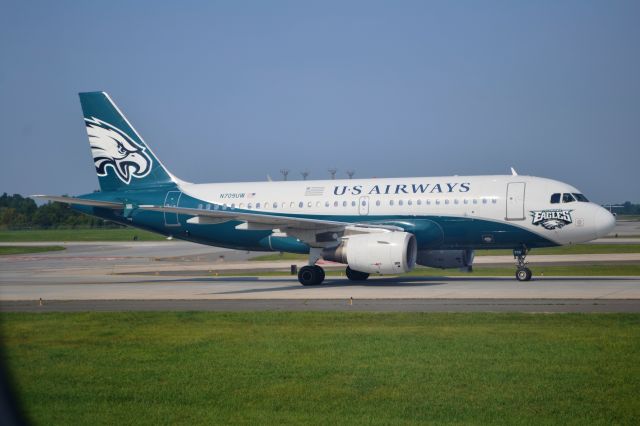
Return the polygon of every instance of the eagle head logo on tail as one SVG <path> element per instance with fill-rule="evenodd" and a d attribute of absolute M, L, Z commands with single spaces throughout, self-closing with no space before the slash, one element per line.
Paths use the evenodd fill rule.
<path fill-rule="evenodd" d="M 94 117 L 85 119 L 93 157 L 98 176 L 107 176 L 109 166 L 119 179 L 126 184 L 130 183 L 133 177 L 142 178 L 150 173 L 153 163 L 151 159 L 145 152 L 145 148 L 139 145 L 129 137 L 126 133 L 112 125 Z"/>

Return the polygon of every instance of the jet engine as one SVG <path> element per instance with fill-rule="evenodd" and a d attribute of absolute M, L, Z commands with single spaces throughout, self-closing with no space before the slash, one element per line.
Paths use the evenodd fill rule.
<path fill-rule="evenodd" d="M 323 259 L 347 264 L 353 270 L 365 273 L 374 273 L 387 274 L 404 273 L 410 271 L 414 268 L 416 261 L 417 247 L 415 235 L 405 232 L 378 232 L 353 235 L 344 238 L 340 245 L 335 248 L 323 250 Z"/>
<path fill-rule="evenodd" d="M 470 270 L 474 259 L 474 250 L 422 250 L 418 252 L 417 259 L 417 263 L 420 265 L 435 268 L 447 269 L 450 268 L 466 268 Z"/>

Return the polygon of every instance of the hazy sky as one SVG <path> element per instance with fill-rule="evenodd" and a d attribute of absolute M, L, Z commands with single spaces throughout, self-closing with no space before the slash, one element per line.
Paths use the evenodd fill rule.
<path fill-rule="evenodd" d="M 81 194 L 98 187 L 76 92 L 107 90 L 167 167 L 184 181 L 203 182 L 265 180 L 267 174 L 279 179 L 281 167 L 291 169 L 291 177 L 300 179 L 299 171 L 310 170 L 310 178 L 327 178 L 327 168 L 356 169 L 356 177 L 385 177 L 466 174 L 505 174 L 512 165 L 522 174 L 550 177 L 571 183 L 597 202 L 640 201 L 640 1 L 443 1 L 323 2 L 288 1 L 169 2 L 5 1 L 0 12 L 0 192 L 18 193 Z"/>

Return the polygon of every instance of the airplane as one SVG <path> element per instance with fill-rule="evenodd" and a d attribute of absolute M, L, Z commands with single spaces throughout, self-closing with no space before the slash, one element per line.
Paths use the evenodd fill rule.
<path fill-rule="evenodd" d="M 347 279 L 364 282 L 371 274 L 399 274 L 409 272 L 417 265 L 438 268 L 472 269 L 475 249 L 512 249 L 516 265 L 515 278 L 520 281 L 530 281 L 533 272 L 527 267 L 526 257 L 531 249 L 576 244 L 605 236 L 614 228 L 615 218 L 609 211 L 590 201 L 576 187 L 551 179 L 519 175 L 512 169 L 511 175 L 390 178 L 193 184 L 181 180 L 169 172 L 105 91 L 78 94 L 101 191 L 75 197 L 39 195 L 35 197 L 69 204 L 75 210 L 110 221 L 151 231 L 173 238 L 214 246 L 254 251 L 274 251 L 308 254 L 308 264 L 298 270 L 298 280 L 303 285 L 320 285 L 326 275 L 317 262 L 321 259 L 345 264 Z"/>

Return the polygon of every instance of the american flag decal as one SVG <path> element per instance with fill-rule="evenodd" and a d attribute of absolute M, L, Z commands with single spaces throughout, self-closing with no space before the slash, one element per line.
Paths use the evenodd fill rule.
<path fill-rule="evenodd" d="M 324 192 L 324 187 L 307 187 L 305 192 L 305 196 L 322 196 Z"/>
<path fill-rule="evenodd" d="M 254 192 L 250 193 L 246 193 L 246 198 L 251 198 L 255 197 L 256 193 Z"/>

